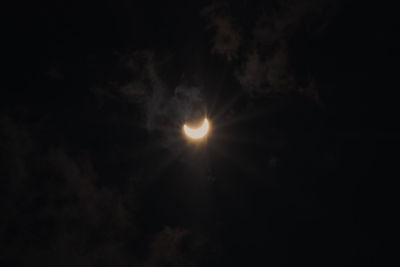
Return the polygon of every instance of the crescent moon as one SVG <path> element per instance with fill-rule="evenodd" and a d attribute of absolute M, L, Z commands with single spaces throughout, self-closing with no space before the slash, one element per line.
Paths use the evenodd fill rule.
<path fill-rule="evenodd" d="M 205 118 L 202 125 L 200 127 L 196 128 L 195 129 L 191 128 L 185 124 L 184 123 L 183 129 L 185 133 L 189 138 L 194 139 L 200 139 L 206 136 L 208 132 L 210 127 L 209 122 L 207 118 Z"/>

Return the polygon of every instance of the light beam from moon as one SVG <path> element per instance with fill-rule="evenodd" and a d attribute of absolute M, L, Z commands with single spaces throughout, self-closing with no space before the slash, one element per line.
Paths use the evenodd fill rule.
<path fill-rule="evenodd" d="M 205 118 L 202 125 L 200 127 L 196 128 L 195 129 L 191 128 L 185 124 L 184 124 L 183 128 L 185 135 L 192 139 L 197 140 L 201 139 L 206 136 L 209 130 L 210 126 L 209 122 L 207 118 Z"/>

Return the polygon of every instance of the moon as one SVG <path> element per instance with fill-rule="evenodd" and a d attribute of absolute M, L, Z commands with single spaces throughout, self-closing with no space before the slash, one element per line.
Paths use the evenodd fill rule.
<path fill-rule="evenodd" d="M 192 128 L 184 124 L 183 128 L 185 135 L 191 139 L 197 140 L 201 139 L 207 135 L 209 131 L 210 125 L 210 124 L 207 118 L 205 118 L 201 126 L 197 128 Z"/>

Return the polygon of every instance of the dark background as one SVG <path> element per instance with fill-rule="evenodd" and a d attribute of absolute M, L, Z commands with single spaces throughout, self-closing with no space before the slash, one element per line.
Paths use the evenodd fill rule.
<path fill-rule="evenodd" d="M 3 74 L 0 96 L 0 266 L 367 266 L 385 266 L 391 255 L 390 240 L 394 239 L 395 183 L 398 177 L 398 68 L 396 35 L 397 13 L 395 8 L 377 1 L 272 1 L 185 1 L 181 2 L 157 1 L 108 1 L 91 5 L 66 1 L 19 3 L 4 8 L 1 57 Z M 206 109 L 214 129 L 205 143 L 195 144 L 185 141 L 180 128 L 184 120 L 203 113 Z"/>

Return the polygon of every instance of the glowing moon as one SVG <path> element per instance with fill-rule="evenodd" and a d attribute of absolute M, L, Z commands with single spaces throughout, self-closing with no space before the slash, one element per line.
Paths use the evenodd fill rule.
<path fill-rule="evenodd" d="M 209 122 L 207 118 L 205 118 L 202 125 L 200 127 L 196 128 L 195 129 L 191 128 L 185 124 L 184 124 L 183 128 L 184 132 L 189 138 L 194 139 L 200 139 L 206 136 L 208 132 L 210 127 Z"/>

